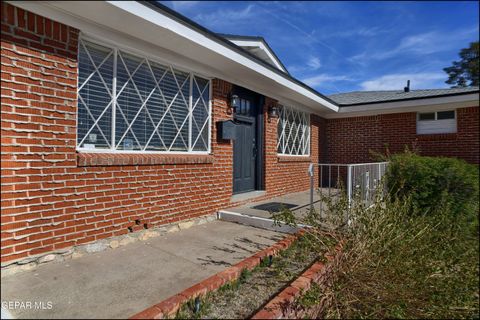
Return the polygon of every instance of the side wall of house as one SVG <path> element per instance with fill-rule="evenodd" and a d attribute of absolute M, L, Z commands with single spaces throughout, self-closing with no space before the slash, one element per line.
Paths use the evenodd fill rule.
<path fill-rule="evenodd" d="M 232 170 L 233 148 L 231 142 L 217 139 L 215 122 L 233 118 L 227 104 L 232 84 L 216 79 L 212 81 L 212 153 L 208 155 L 189 155 L 129 154 L 80 154 L 76 152 L 77 78 L 77 51 L 79 31 L 2 2 L 1 77 L 2 190 L 1 235 L 2 265 L 15 261 L 130 232 L 213 213 L 222 208 L 232 206 Z M 312 115 L 311 121 L 311 157 L 278 158 L 277 153 L 277 119 L 268 119 L 267 107 L 277 102 L 267 97 L 264 108 L 265 130 L 265 177 L 266 197 L 308 189 L 307 167 L 310 162 L 318 162 L 318 139 L 321 121 Z"/>
<path fill-rule="evenodd" d="M 479 164 L 479 106 L 457 109 L 457 133 L 416 135 L 416 113 L 412 112 L 336 119 L 327 120 L 326 138 L 327 144 L 327 162 L 334 163 L 352 163 L 369 162 L 373 160 L 372 152 L 383 153 L 387 151 L 394 153 L 403 151 L 407 145 L 410 150 L 416 150 L 424 155 L 435 156 L 457 157 L 465 160 L 470 163 Z"/>

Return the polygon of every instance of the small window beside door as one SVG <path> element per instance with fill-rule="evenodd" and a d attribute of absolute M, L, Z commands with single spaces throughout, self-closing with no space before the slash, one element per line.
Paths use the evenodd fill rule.
<path fill-rule="evenodd" d="M 417 134 L 430 134 L 449 133 L 453 133 L 457 132 L 456 115 L 455 110 L 450 110 L 446 111 L 426 112 L 417 113 Z"/>

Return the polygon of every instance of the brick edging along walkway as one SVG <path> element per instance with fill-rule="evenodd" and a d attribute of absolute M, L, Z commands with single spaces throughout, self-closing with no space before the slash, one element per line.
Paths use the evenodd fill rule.
<path fill-rule="evenodd" d="M 259 311 L 250 319 L 283 319 L 290 318 L 295 319 L 308 317 L 308 310 L 298 309 L 295 305 L 295 301 L 303 295 L 310 288 L 313 283 L 321 284 L 329 281 L 327 279 L 332 271 L 340 261 L 343 255 L 343 248 L 344 242 L 340 241 L 335 248 L 334 252 L 325 254 L 328 263 L 316 262 L 296 279 L 287 287 L 272 299 Z M 316 316 L 323 307 L 323 303 L 319 303 L 316 307 L 309 310 L 315 313 L 309 316 Z"/>
<path fill-rule="evenodd" d="M 305 232 L 299 231 L 294 235 L 290 235 L 271 246 L 236 264 L 214 275 L 173 296 L 134 315 L 129 319 L 159 319 L 174 316 L 181 306 L 196 297 L 205 295 L 209 292 L 216 290 L 225 284 L 236 280 L 240 275 L 243 269 L 251 270 L 261 263 L 263 258 L 271 256 L 276 256 L 279 252 L 288 248 L 298 237 Z"/>

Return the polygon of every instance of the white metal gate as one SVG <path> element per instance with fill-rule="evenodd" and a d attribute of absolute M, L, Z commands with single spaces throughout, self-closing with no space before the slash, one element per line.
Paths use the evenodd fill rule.
<path fill-rule="evenodd" d="M 383 189 L 380 184 L 388 166 L 388 162 L 376 162 L 374 163 L 342 164 L 331 164 L 325 163 L 315 164 L 311 164 L 309 170 L 310 180 L 310 207 L 314 210 L 314 193 L 317 192 L 322 196 L 334 197 L 338 198 L 342 196 L 346 196 L 350 205 L 355 201 L 360 201 L 368 206 L 374 201 L 378 191 Z M 318 186 L 313 185 L 317 174 L 318 176 Z M 320 209 L 322 208 L 322 204 L 320 204 Z"/>

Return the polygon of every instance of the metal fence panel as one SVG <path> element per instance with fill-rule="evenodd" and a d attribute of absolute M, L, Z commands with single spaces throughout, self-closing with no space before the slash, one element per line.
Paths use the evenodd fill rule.
<path fill-rule="evenodd" d="M 315 203 L 320 202 L 319 207 L 320 213 L 323 207 L 322 196 L 334 197 L 338 198 L 343 195 L 347 197 L 349 205 L 353 205 L 353 201 L 361 201 L 367 206 L 372 204 L 379 192 L 384 189 L 380 187 L 389 162 L 377 162 L 373 163 L 341 164 L 326 163 L 311 164 L 309 169 L 310 183 L 310 208 L 315 209 Z M 320 201 L 314 201 L 314 192 L 321 193 Z M 314 185 L 314 176 L 318 174 L 318 186 Z"/>

